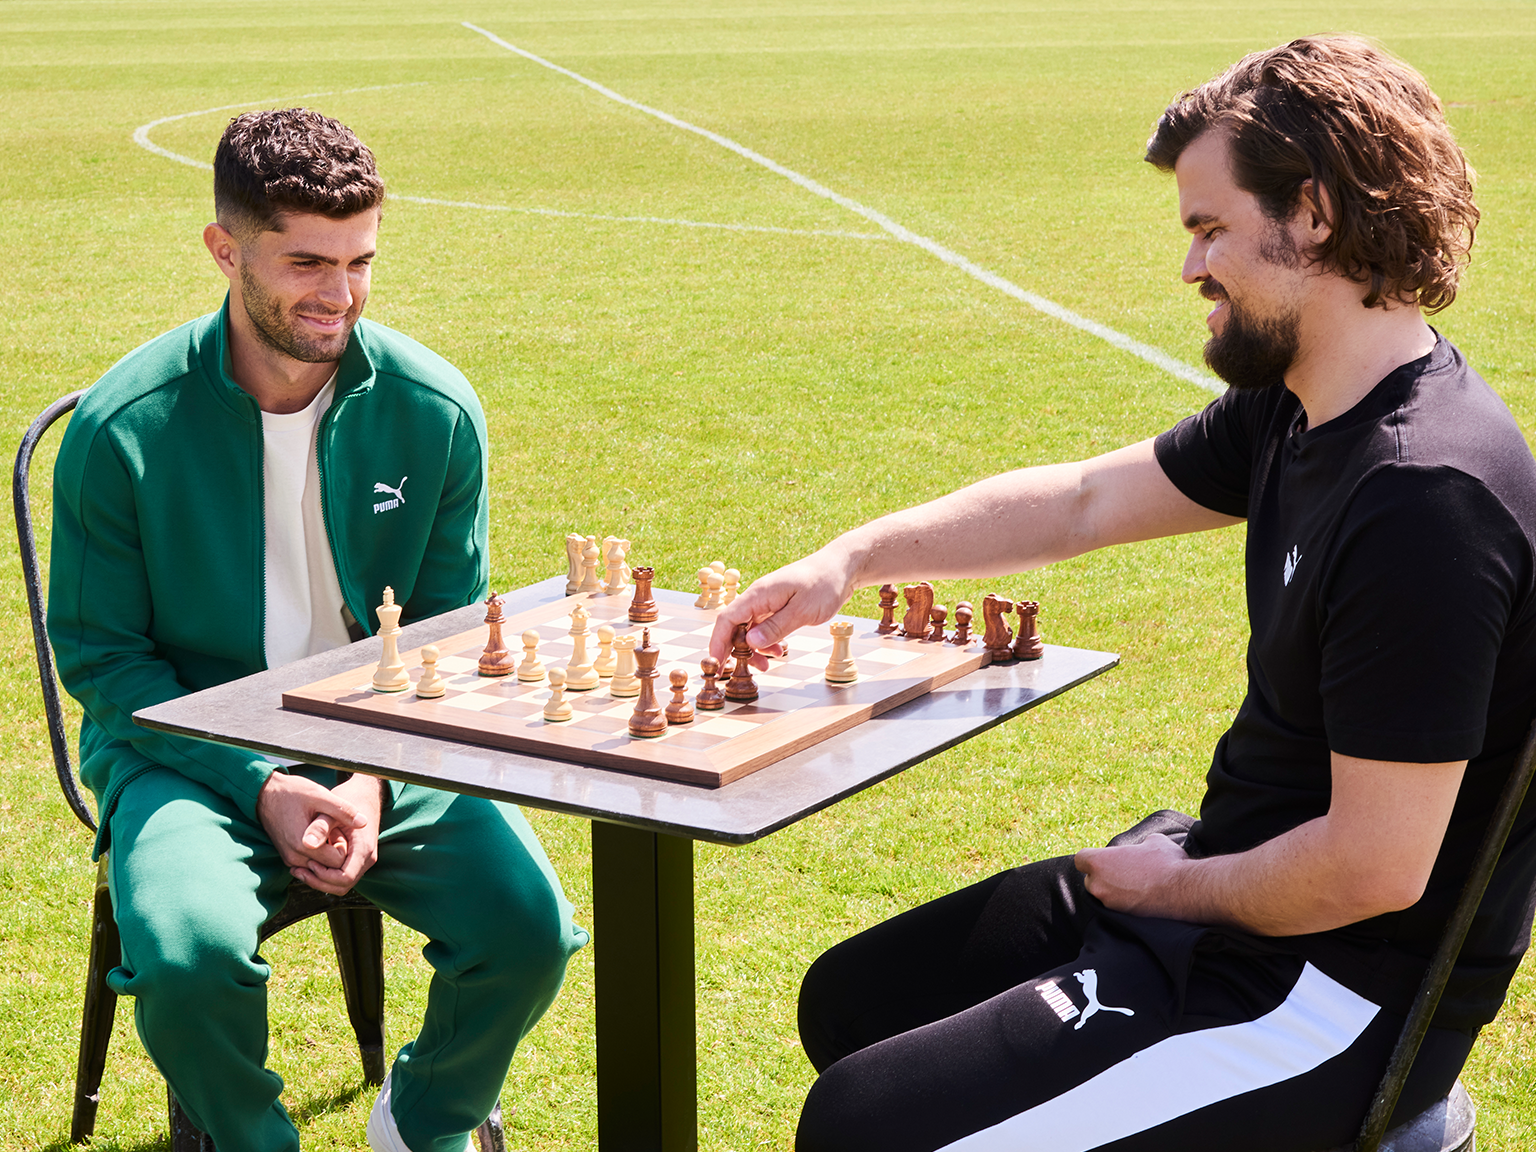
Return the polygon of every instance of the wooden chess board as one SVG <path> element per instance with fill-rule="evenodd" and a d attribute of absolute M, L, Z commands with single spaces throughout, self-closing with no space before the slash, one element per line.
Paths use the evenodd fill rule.
<path fill-rule="evenodd" d="M 671 726 L 660 738 L 634 738 L 627 731 L 636 698 L 612 697 L 606 678 L 595 690 L 565 693 L 576 714 L 570 721 L 549 722 L 541 714 L 551 692 L 547 679 L 535 684 L 478 675 L 477 664 L 489 634 L 486 626 L 439 641 L 439 673 L 447 683 L 444 697 L 420 700 L 413 692 L 379 693 L 372 691 L 373 663 L 282 694 L 283 706 L 292 710 L 715 787 L 747 775 L 981 667 L 988 659 L 978 635 L 965 645 L 877 634 L 875 621 L 839 616 L 856 624 L 851 649 L 861 677 L 851 684 L 827 684 L 824 674 L 833 641 L 826 625 L 790 636 L 788 656 L 753 674 L 760 696 L 750 703 L 727 702 L 721 711 L 696 711 L 692 723 Z M 697 609 L 682 594 L 655 591 L 660 617 L 646 626 L 627 620 L 632 589 L 617 595 L 579 594 L 507 617 L 503 625 L 504 642 L 521 658 L 521 633 L 535 629 L 541 638 L 538 654 L 546 669 L 565 666 L 571 656 L 570 613 L 580 603 L 591 612 L 589 654 L 597 655 L 596 628 L 607 622 L 620 635 L 649 628 L 652 644 L 660 647 L 657 701 L 670 701 L 667 672 L 681 666 L 689 672 L 688 700 L 704 685 L 698 664 L 705 654 L 717 611 Z M 419 648 L 400 652 L 414 682 L 420 675 Z"/>

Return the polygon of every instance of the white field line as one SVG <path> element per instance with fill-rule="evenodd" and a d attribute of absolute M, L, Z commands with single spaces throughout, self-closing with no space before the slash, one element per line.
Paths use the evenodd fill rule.
<path fill-rule="evenodd" d="M 630 223 L 644 223 L 695 228 L 805 236 L 822 236 L 853 239 L 883 241 L 889 239 L 888 234 L 826 229 L 794 229 L 781 227 L 697 221 L 683 219 L 645 216 L 626 216 L 566 211 L 544 208 L 528 208 L 460 201 L 396 194 L 391 194 L 388 199 L 422 204 L 489 211 L 510 212 L 555 217 Z"/>
<path fill-rule="evenodd" d="M 396 194 L 391 194 L 388 199 L 431 205 L 568 218 L 576 218 L 629 223 L 642 223 L 745 232 L 759 232 L 789 235 L 820 236 L 865 240 L 887 240 L 887 234 L 834 230 L 807 230 L 641 216 L 625 216 L 585 213 L 542 208 L 524 208 Z M 133 133 L 133 141 L 155 155 L 202 170 L 212 170 L 211 164 L 172 151 L 155 144 L 148 134 L 159 125 L 228 110 L 249 108 L 332 95 L 423 85 L 430 82 L 423 82 L 374 86 L 242 102 L 159 118 L 140 127 Z"/>
<path fill-rule="evenodd" d="M 729 138 L 623 96 L 601 84 L 510 43 L 487 30 L 466 21 L 462 25 L 512 53 L 569 78 L 614 101 L 706 139 L 785 178 L 808 191 L 861 215 L 899 240 L 914 245 L 989 286 L 1067 324 L 1072 325 L 1150 363 L 1176 377 L 1218 394 L 1225 390 L 1225 385 L 1215 378 L 1161 351 L 1023 288 L 933 240 L 913 232 L 878 211 L 864 205 Z"/>
<path fill-rule="evenodd" d="M 205 170 L 212 170 L 211 164 L 173 152 L 157 145 L 150 140 L 149 133 L 160 125 L 186 119 L 228 110 L 248 108 L 327 96 L 426 85 L 427 81 L 380 85 L 288 96 L 229 104 L 212 108 L 163 117 L 141 126 L 134 131 L 132 138 L 134 142 L 154 154 L 193 167 Z"/>

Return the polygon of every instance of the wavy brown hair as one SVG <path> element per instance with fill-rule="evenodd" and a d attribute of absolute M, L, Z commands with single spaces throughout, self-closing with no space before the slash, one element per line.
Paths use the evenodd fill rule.
<path fill-rule="evenodd" d="M 1256 196 L 1269 218 L 1286 221 L 1294 214 L 1305 181 L 1322 190 L 1332 234 L 1311 253 L 1312 260 L 1370 288 L 1362 302 L 1368 307 L 1416 303 L 1432 314 L 1451 304 L 1468 259 L 1480 214 L 1473 201 L 1472 171 L 1449 129 L 1440 102 L 1419 72 L 1370 43 L 1355 37 L 1308 37 L 1242 59 L 1217 78 L 1178 97 L 1162 115 L 1147 146 L 1145 160 L 1169 172 L 1185 148 L 1205 131 L 1223 131 L 1230 137 L 1232 175 L 1237 186 Z"/>
<path fill-rule="evenodd" d="M 218 220 L 232 231 L 247 233 L 276 230 L 279 214 L 286 212 L 312 213 L 338 219 L 381 206 L 385 191 L 372 153 L 343 123 L 307 108 L 247 112 L 232 119 L 219 141 L 214 158 L 214 198 Z"/>

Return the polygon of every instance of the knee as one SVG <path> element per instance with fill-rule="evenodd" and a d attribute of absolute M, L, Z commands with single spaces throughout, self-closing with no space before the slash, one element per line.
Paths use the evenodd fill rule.
<path fill-rule="evenodd" d="M 552 995 L 561 985 L 569 957 L 586 942 L 586 934 L 573 926 L 570 907 L 559 890 L 541 871 L 533 870 L 530 875 L 502 877 L 481 889 L 474 912 L 479 928 L 476 933 L 475 962 L 488 973 L 511 977 L 528 986 L 547 987 Z"/>
<path fill-rule="evenodd" d="M 844 1060 L 824 1070 L 812 1086 L 803 1107 L 795 1138 L 795 1152 L 851 1152 L 869 1146 L 871 1133 L 875 1130 L 862 1116 L 860 1083 L 852 1060 Z"/>
<path fill-rule="evenodd" d="M 798 1004 L 797 1017 L 801 1043 L 807 1056 L 818 1072 L 825 1072 L 830 1066 L 853 1050 L 843 1036 L 842 1020 L 849 1002 L 849 990 L 839 948 L 834 947 L 817 958 L 807 971 L 802 981 Z"/>
<path fill-rule="evenodd" d="M 125 946 L 118 979 L 113 982 L 123 992 L 144 1001 L 174 1004 L 189 1011 L 199 1011 L 195 1006 L 225 1001 L 245 990 L 261 990 L 270 970 L 249 951 L 215 933 L 203 934 L 188 926 L 178 930 L 139 932 L 131 949 Z"/>

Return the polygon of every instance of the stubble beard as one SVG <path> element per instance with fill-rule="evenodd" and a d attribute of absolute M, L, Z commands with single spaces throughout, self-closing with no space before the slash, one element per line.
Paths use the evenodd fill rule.
<path fill-rule="evenodd" d="M 357 318 L 354 313 L 345 318 L 342 331 L 333 336 L 311 335 L 300 331 L 295 320 L 285 311 L 280 301 L 271 294 L 245 263 L 239 267 L 244 306 L 257 336 L 266 346 L 295 360 L 306 363 L 327 363 L 339 360 L 346 347 Z"/>

